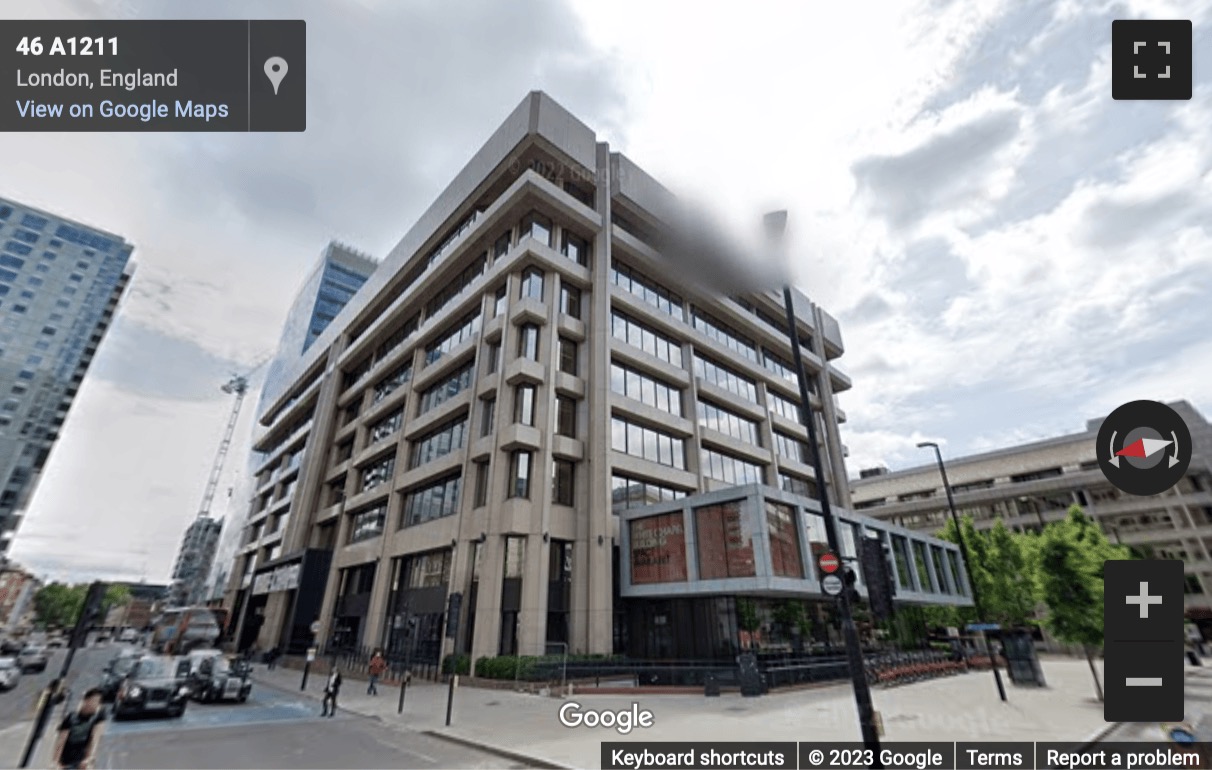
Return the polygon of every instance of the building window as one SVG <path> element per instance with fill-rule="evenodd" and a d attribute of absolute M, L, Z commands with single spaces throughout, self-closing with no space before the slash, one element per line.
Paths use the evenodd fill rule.
<path fill-rule="evenodd" d="M 556 397 L 556 410 L 557 414 L 556 427 L 557 435 L 575 438 L 577 433 L 576 428 L 576 401 L 569 397 L 561 395 Z"/>
<path fill-rule="evenodd" d="M 438 481 L 421 488 L 415 489 L 407 494 L 401 520 L 401 527 L 408 527 L 418 525 L 428 521 L 452 515 L 458 512 L 460 478 L 456 475 Z"/>
<path fill-rule="evenodd" d="M 755 362 L 758 362 L 757 349 L 752 340 L 741 334 L 731 327 L 716 319 L 698 307 L 692 307 L 691 317 L 694 328 L 724 346 Z"/>
<path fill-rule="evenodd" d="M 611 371 L 611 388 L 613 392 L 638 401 L 665 412 L 682 417 L 681 390 L 631 368 L 612 362 Z"/>
<path fill-rule="evenodd" d="M 506 231 L 494 242 L 493 251 L 493 257 L 494 261 L 505 255 L 509 250 L 511 243 L 511 231 Z"/>
<path fill-rule="evenodd" d="M 678 368 L 682 368 L 682 349 L 680 343 L 661 334 L 615 310 L 612 315 L 612 334 L 616 338 Z"/>
<path fill-rule="evenodd" d="M 767 400 L 770 411 L 783 417 L 788 420 L 799 422 L 800 418 L 798 403 L 782 396 L 768 387 L 767 392 Z"/>
<path fill-rule="evenodd" d="M 588 267 L 589 253 L 589 245 L 586 240 L 574 234 L 569 232 L 565 229 L 563 236 L 563 240 L 561 250 L 562 254 L 583 267 Z"/>
<path fill-rule="evenodd" d="M 705 381 L 727 390 L 739 396 L 744 400 L 756 403 L 757 397 L 756 384 L 748 378 L 722 365 L 716 363 L 696 353 L 694 361 L 694 373 Z"/>
<path fill-rule="evenodd" d="M 394 455 L 389 455 L 361 469 L 361 479 L 360 492 L 366 492 L 390 480 L 394 469 Z"/>
<path fill-rule="evenodd" d="M 497 318 L 498 315 L 503 315 L 505 311 L 505 307 L 509 302 L 509 293 L 505 288 L 505 284 L 497 286 L 497 293 L 492 298 L 492 318 Z"/>
<path fill-rule="evenodd" d="M 698 401 L 698 416 L 699 424 L 703 427 L 723 433 L 737 440 L 757 446 L 761 445 L 758 423 L 726 409 L 705 401 Z"/>
<path fill-rule="evenodd" d="M 612 477 L 612 502 L 614 510 L 645 506 L 685 498 L 689 493 L 684 490 L 666 486 L 652 482 L 615 473 Z"/>
<path fill-rule="evenodd" d="M 560 290 L 560 312 L 573 318 L 580 320 L 581 316 L 581 291 L 577 288 L 562 282 Z"/>
<path fill-rule="evenodd" d="M 382 534 L 387 514 L 387 506 L 385 502 L 373 507 L 351 514 L 351 520 L 349 542 L 354 543 L 373 538 Z"/>
<path fill-rule="evenodd" d="M 473 507 L 479 508 L 487 504 L 489 477 L 489 464 L 486 462 L 475 462 L 475 485 Z"/>
<path fill-rule="evenodd" d="M 495 410 L 496 398 L 488 398 L 481 401 L 481 429 L 480 436 L 485 437 L 491 435 L 494 430 Z"/>
<path fill-rule="evenodd" d="M 559 505 L 570 506 L 574 505 L 575 497 L 575 463 L 569 460 L 557 459 L 553 461 L 553 502 Z"/>
<path fill-rule="evenodd" d="M 533 385 L 518 385 L 515 390 L 515 401 L 514 422 L 522 425 L 533 426 L 535 421 L 535 407 L 537 388 Z"/>
<path fill-rule="evenodd" d="M 422 392 L 419 401 L 420 405 L 418 415 L 422 415 L 453 398 L 463 391 L 471 386 L 473 365 L 468 364 L 457 371 L 447 378 Z"/>
<path fill-rule="evenodd" d="M 685 440 L 614 416 L 612 420 L 612 449 L 636 457 L 679 469 L 685 469 Z"/>
<path fill-rule="evenodd" d="M 560 371 L 570 375 L 577 376 L 579 372 L 578 363 L 578 347 L 576 341 L 561 337 L 559 340 L 559 367 Z"/>
<path fill-rule="evenodd" d="M 794 383 L 799 381 L 793 366 L 780 356 L 772 352 L 768 349 L 763 348 L 763 363 L 766 369 L 780 377 Z"/>
<path fill-rule="evenodd" d="M 400 366 L 390 374 L 375 385 L 373 393 L 372 403 L 377 404 L 400 387 L 410 381 L 412 374 L 412 364 L 408 363 Z"/>
<path fill-rule="evenodd" d="M 511 453 L 510 468 L 509 498 L 529 498 L 531 484 L 533 453 L 529 451 L 515 451 Z"/>
<path fill-rule="evenodd" d="M 426 365 L 432 364 L 439 360 L 442 356 L 452 351 L 473 337 L 480 329 L 481 318 L 478 311 L 465 317 L 456 323 L 453 328 L 445 333 L 441 338 L 426 346 Z"/>
<path fill-rule="evenodd" d="M 532 213 L 523 220 L 521 231 L 521 237 L 529 237 L 549 247 L 553 247 L 552 238 L 553 230 L 551 220 L 536 213 Z"/>
<path fill-rule="evenodd" d="M 791 506 L 766 500 L 766 514 L 770 544 L 770 553 L 773 575 L 782 577 L 803 578 L 803 565 L 795 509 Z"/>
<path fill-rule="evenodd" d="M 339 464 L 352 458 L 353 450 L 353 439 L 349 439 L 336 447 L 334 463 Z"/>
<path fill-rule="evenodd" d="M 621 288 L 680 321 L 685 319 L 682 299 L 654 281 L 650 280 L 628 267 L 616 261 L 612 267 L 611 281 Z"/>
<path fill-rule="evenodd" d="M 754 576 L 756 572 L 752 535 L 742 523 L 740 502 L 730 502 L 695 509 L 696 538 L 699 546 L 699 577 L 704 580 Z"/>
<path fill-rule="evenodd" d="M 518 356 L 529 360 L 538 361 L 539 353 L 539 329 L 536 325 L 530 324 L 525 324 L 519 328 L 519 337 Z"/>
<path fill-rule="evenodd" d="M 25 264 L 24 260 L 18 258 L 7 254 L 0 255 L 0 265 L 8 268 L 12 268 L 19 271 Z M 14 273 L 12 278 L 16 278 L 16 274 Z"/>
<path fill-rule="evenodd" d="M 382 440 L 392 435 L 398 431 L 402 425 L 403 421 L 403 410 L 399 409 L 376 423 L 370 428 L 369 441 L 372 444 Z"/>
<path fill-rule="evenodd" d="M 701 465 L 704 476 L 733 485 L 757 484 L 764 483 L 763 466 L 720 452 L 704 448 L 701 454 Z"/>
<path fill-rule="evenodd" d="M 501 351 L 501 345 L 498 343 L 493 343 L 487 346 L 485 355 L 486 361 L 486 373 L 490 374 L 494 374 L 498 371 Z"/>
<path fill-rule="evenodd" d="M 463 447 L 465 438 L 467 419 L 463 417 L 454 421 L 448 422 L 428 433 L 413 444 L 410 468 L 415 468 L 444 456 Z"/>
<path fill-rule="evenodd" d="M 817 499 L 819 494 L 815 483 L 808 479 L 797 476 L 789 473 L 782 472 L 779 474 L 780 488 L 788 492 Z"/>
<path fill-rule="evenodd" d="M 544 275 L 543 271 L 532 267 L 523 272 L 520 284 L 519 299 L 525 299 L 530 298 L 541 302 L 543 300 L 544 280 Z"/>
<path fill-rule="evenodd" d="M 804 464 L 809 464 L 811 460 L 807 443 L 777 431 L 773 433 L 776 451 L 779 456 Z"/>

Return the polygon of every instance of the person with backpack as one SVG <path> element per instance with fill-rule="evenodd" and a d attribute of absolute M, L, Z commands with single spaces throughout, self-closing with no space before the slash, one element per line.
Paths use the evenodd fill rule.
<path fill-rule="evenodd" d="M 377 683 L 387 667 L 387 663 L 380 650 L 376 650 L 369 663 L 368 671 L 369 675 L 369 684 L 367 694 L 377 696 Z"/>
<path fill-rule="evenodd" d="M 90 768 L 94 767 L 96 750 L 104 731 L 105 716 L 102 707 L 103 691 L 99 688 L 92 688 L 85 692 L 77 711 L 67 715 L 59 726 L 58 735 L 53 752 L 55 767 L 67 769 Z"/>
<path fill-rule="evenodd" d="M 342 680 L 339 670 L 334 666 L 325 684 L 324 697 L 322 703 L 322 716 L 330 717 L 335 716 L 338 695 Z"/>

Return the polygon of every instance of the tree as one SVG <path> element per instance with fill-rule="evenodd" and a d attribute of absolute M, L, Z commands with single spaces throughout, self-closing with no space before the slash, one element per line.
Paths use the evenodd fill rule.
<path fill-rule="evenodd" d="M 1094 651 L 1103 644 L 1103 564 L 1106 559 L 1131 559 L 1130 549 L 1110 544 L 1099 527 L 1085 515 L 1080 506 L 1075 505 L 1070 508 L 1065 520 L 1047 525 L 1039 539 L 1035 562 L 1040 597 L 1047 606 L 1046 625 L 1060 641 L 1082 645 L 1091 671 L 1098 700 L 1103 701 L 1103 692 L 1093 660 Z"/>
<path fill-rule="evenodd" d="M 761 620 L 755 602 L 751 599 L 739 597 L 736 600 L 737 623 L 740 630 L 747 632 L 752 640 L 752 634 L 760 628 Z"/>
<path fill-rule="evenodd" d="M 1038 596 L 1032 561 L 1032 548 L 1028 544 L 1029 536 L 1011 533 L 1000 518 L 988 533 L 986 571 L 992 579 L 987 593 L 980 594 L 987 620 L 1009 627 L 1024 626 L 1033 620 Z"/>
<path fill-rule="evenodd" d="M 87 592 L 87 585 L 69 585 L 57 582 L 53 582 L 41 588 L 34 596 L 34 605 L 37 624 L 44 627 L 71 627 L 75 624 Z"/>
<path fill-rule="evenodd" d="M 128 585 L 117 583 L 112 583 L 107 588 L 103 604 L 102 623 L 109 611 L 115 608 L 124 606 L 130 602 L 132 598 L 131 590 Z"/>

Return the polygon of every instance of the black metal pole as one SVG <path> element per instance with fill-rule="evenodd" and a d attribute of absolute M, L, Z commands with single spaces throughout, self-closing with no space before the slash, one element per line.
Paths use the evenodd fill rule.
<path fill-rule="evenodd" d="M 457 683 L 458 675 L 456 674 L 451 674 L 448 691 L 448 700 L 446 710 L 445 726 L 450 726 L 452 713 L 453 699 L 454 694 Z"/>
<path fill-rule="evenodd" d="M 405 669 L 401 674 L 400 680 L 398 708 L 396 713 L 402 714 L 408 680 L 407 662 Z"/>
<path fill-rule="evenodd" d="M 979 623 L 984 621 L 984 614 L 980 603 L 978 587 L 969 567 L 971 563 L 957 512 L 951 487 L 946 472 L 940 448 L 937 444 L 927 443 L 923 445 L 933 447 L 942 479 L 951 517 L 956 530 L 957 543 L 960 548 L 972 593 L 974 609 Z M 997 663 L 995 652 L 986 635 L 986 646 L 990 656 L 991 664 L 996 685 L 1000 698 L 1004 702 L 1008 700 Z"/>
<path fill-rule="evenodd" d="M 303 669 L 300 691 L 305 691 L 306 689 L 309 673 L 310 665 L 310 656 L 305 656 L 305 661 Z"/>
<path fill-rule="evenodd" d="M 785 285 L 783 291 L 788 333 L 799 386 L 801 403 L 800 413 L 801 421 L 807 432 L 829 548 L 840 557 L 841 553 L 839 536 L 831 508 L 820 448 L 818 443 L 810 399 L 807 376 L 804 368 L 790 284 Z M 854 622 L 849 591 L 844 589 L 839 598 L 843 634 L 846 646 L 848 663 L 859 717 L 861 734 L 866 749 L 872 752 L 871 768 L 883 768 L 880 758 L 880 745 L 873 704 L 867 680 L 862 650 Z"/>

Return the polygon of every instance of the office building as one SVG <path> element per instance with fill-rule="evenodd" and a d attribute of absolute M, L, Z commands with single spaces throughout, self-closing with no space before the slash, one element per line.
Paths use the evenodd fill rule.
<path fill-rule="evenodd" d="M 237 644 L 301 651 L 314 641 L 339 648 L 381 646 L 394 656 L 409 647 L 414 661 L 434 663 L 450 652 L 481 656 L 552 651 L 693 657 L 729 654 L 738 648 L 735 594 L 751 594 L 767 619 L 776 598 L 821 602 L 812 561 L 820 542 L 816 496 L 822 483 L 854 526 L 844 528 L 852 551 L 855 537 L 910 535 L 845 511 L 848 493 L 834 394 L 851 386 L 835 363 L 844 350 L 837 322 L 797 291 L 796 307 L 818 420 L 826 479 L 817 479 L 797 415 L 798 400 L 780 291 L 725 298 L 695 290 L 652 245 L 672 198 L 659 184 L 543 93 L 530 94 L 463 169 L 291 371 L 290 386 L 260 417 L 268 431 L 256 448 L 264 454 L 246 537 L 233 572 L 230 601 L 240 627 Z M 966 584 L 950 545 L 918 537 L 940 561 L 944 590 L 901 598 L 962 603 Z"/>
<path fill-rule="evenodd" d="M 278 398 L 289 383 L 285 378 L 292 368 L 379 265 L 374 259 L 343 244 L 331 241 L 323 250 L 315 265 L 311 267 L 288 312 L 277 350 L 268 364 L 256 407 L 258 414 L 264 411 L 265 406 Z M 210 583 L 206 597 L 207 601 L 221 600 L 227 590 L 232 564 L 243 537 L 247 511 L 245 506 L 234 519 L 234 526 L 224 526 L 215 555 Z M 266 459 L 260 453 L 252 452 L 246 463 L 245 473 L 238 479 L 236 500 L 249 500 L 253 494 L 252 483 L 256 470 Z M 252 430 L 254 444 L 265 430 L 254 423 Z"/>
<path fill-rule="evenodd" d="M 118 301 L 130 278 L 128 263 L 134 247 L 119 236 L 8 200 L 0 199 L 0 440 L 0 551 L 7 551 L 79 387 L 112 320 Z"/>
<path fill-rule="evenodd" d="M 1063 518 L 1072 504 L 1078 504 L 1099 524 L 1112 542 L 1128 545 L 1151 558 L 1184 560 L 1187 569 L 1186 600 L 1188 618 L 1212 623 L 1212 432 L 1212 426 L 1188 401 L 1169 403 L 1190 428 L 1193 444 L 1191 461 L 1185 478 L 1168 493 L 1147 498 L 1123 493 L 1109 483 L 1099 468 L 1095 443 L 1102 418 L 1089 420 L 1084 431 L 963 457 L 946 458 L 946 469 L 960 516 L 971 516 L 977 529 L 989 529 L 999 520 L 1014 531 L 1038 531 L 1049 523 Z M 925 464 L 892 473 L 880 468 L 862 472 L 860 479 L 850 481 L 855 510 L 917 531 L 934 533 L 942 529 L 949 515 L 945 492 L 934 456 L 924 453 Z"/>

